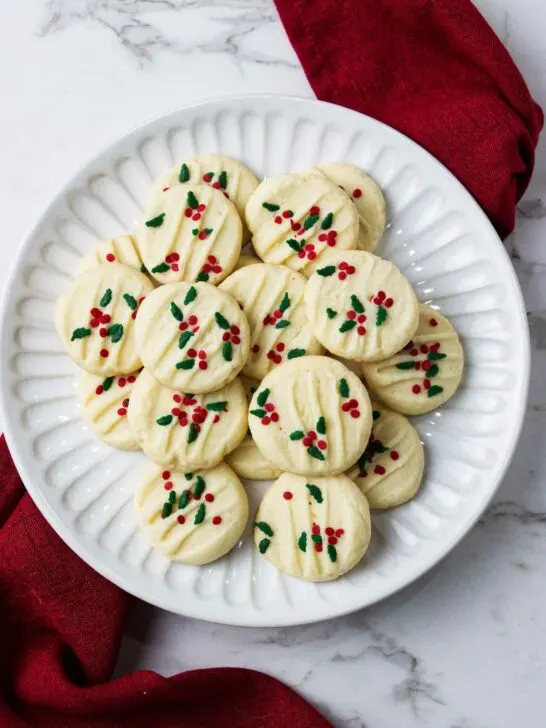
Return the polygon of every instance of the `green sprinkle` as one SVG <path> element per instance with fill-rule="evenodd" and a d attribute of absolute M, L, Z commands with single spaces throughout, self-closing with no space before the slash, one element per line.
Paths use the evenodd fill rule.
<path fill-rule="evenodd" d="M 102 307 L 109 305 L 112 299 L 112 291 L 109 287 L 104 293 L 102 297 L 99 302 L 99 306 Z"/>
<path fill-rule="evenodd" d="M 337 553 L 336 549 L 333 545 L 329 544 L 327 548 L 327 552 L 330 559 L 333 564 L 337 561 Z"/>
<path fill-rule="evenodd" d="M 195 280 L 197 282 L 207 282 L 209 279 L 209 274 L 203 271 L 201 271 L 198 275 Z"/>
<path fill-rule="evenodd" d="M 310 494 L 314 499 L 317 503 L 322 504 L 323 500 L 321 489 L 315 485 L 311 484 L 306 484 L 306 488 L 308 489 Z"/>
<path fill-rule="evenodd" d="M 427 396 L 430 398 L 439 394 L 443 392 L 444 391 L 442 387 L 436 385 L 431 387 L 427 390 Z"/>
<path fill-rule="evenodd" d="M 283 329 L 289 326 L 290 326 L 290 321 L 286 320 L 279 320 L 275 327 L 277 329 Z"/>
<path fill-rule="evenodd" d="M 188 207 L 195 210 L 198 206 L 199 204 L 197 199 L 194 193 L 190 190 L 187 195 L 187 203 Z"/>
<path fill-rule="evenodd" d="M 202 523 L 205 519 L 206 513 L 206 508 L 204 503 L 201 503 L 196 513 L 194 520 L 194 525 L 198 525 Z"/>
<path fill-rule="evenodd" d="M 298 540 L 298 546 L 301 551 L 305 553 L 306 552 L 307 544 L 307 535 L 305 531 L 303 531 L 300 536 Z"/>
<path fill-rule="evenodd" d="M 312 534 L 311 538 L 313 542 L 319 545 L 322 545 L 323 541 L 322 536 L 319 534 Z"/>
<path fill-rule="evenodd" d="M 261 554 L 265 554 L 270 545 L 271 541 L 267 538 L 263 538 L 260 542 L 258 547 Z"/>
<path fill-rule="evenodd" d="M 169 494 L 168 499 L 169 503 L 174 505 L 176 501 L 176 493 L 175 491 L 171 491 Z"/>
<path fill-rule="evenodd" d="M 178 345 L 181 350 L 186 346 L 189 341 L 194 335 L 193 333 L 189 331 L 185 331 L 180 335 Z"/>
<path fill-rule="evenodd" d="M 193 368 L 195 363 L 194 359 L 189 358 L 191 359 L 186 359 L 176 364 L 176 369 L 188 370 Z"/>
<path fill-rule="evenodd" d="M 376 319 L 376 326 L 380 326 L 383 324 L 387 317 L 387 310 L 383 306 L 379 306 L 377 310 Z"/>
<path fill-rule="evenodd" d="M 109 327 L 108 334 L 111 338 L 112 343 L 116 343 L 120 341 L 123 335 L 124 330 L 122 324 L 116 323 Z"/>
<path fill-rule="evenodd" d="M 171 515 L 172 511 L 172 504 L 168 502 L 167 502 L 163 504 L 163 506 L 161 516 L 162 518 L 166 518 Z"/>
<path fill-rule="evenodd" d="M 91 329 L 89 328 L 77 328 L 72 332 L 71 341 L 72 341 L 90 336 L 91 334 Z"/>
<path fill-rule="evenodd" d="M 177 321 L 182 322 L 183 320 L 183 315 L 182 311 L 178 305 L 173 301 L 170 305 L 170 310 L 172 315 Z"/>
<path fill-rule="evenodd" d="M 217 325 L 224 330 L 230 329 L 230 325 L 227 319 L 219 312 L 215 312 L 215 317 Z"/>
<path fill-rule="evenodd" d="M 156 420 L 157 425 L 165 426 L 171 424 L 173 420 L 173 415 L 169 414 L 161 417 Z"/>
<path fill-rule="evenodd" d="M 429 370 L 425 373 L 427 378 L 432 378 L 438 375 L 439 371 L 439 369 L 438 365 L 432 365 Z"/>
<path fill-rule="evenodd" d="M 300 245 L 296 239 L 290 238 L 284 241 L 296 252 L 298 252 L 302 249 L 303 243 L 303 241 Z"/>
<path fill-rule="evenodd" d="M 346 379 L 342 378 L 339 383 L 339 389 L 340 395 L 344 398 L 348 398 L 350 393 L 349 386 Z"/>
<path fill-rule="evenodd" d="M 170 270 L 170 266 L 166 263 L 163 262 L 152 268 L 151 272 L 154 273 L 162 273 L 167 271 Z"/>
<path fill-rule="evenodd" d="M 372 415 L 373 421 L 374 421 L 378 420 L 380 417 L 381 416 L 379 411 L 375 410 L 372 411 Z"/>
<path fill-rule="evenodd" d="M 271 212 L 275 212 L 279 210 L 281 206 L 272 203 L 264 202 L 263 204 L 262 202 L 262 207 Z"/>
<path fill-rule="evenodd" d="M 189 502 L 190 498 L 190 491 L 187 489 L 182 492 L 179 502 L 179 509 L 183 509 L 186 508 Z"/>
<path fill-rule="evenodd" d="M 187 305 L 193 301 L 197 296 L 197 292 L 194 286 L 191 286 L 188 291 L 185 297 L 184 301 L 184 305 Z"/>
<path fill-rule="evenodd" d="M 190 177 L 190 172 L 188 167 L 184 162 L 181 166 L 179 176 L 179 182 L 181 183 L 185 183 L 189 181 Z"/>
<path fill-rule="evenodd" d="M 198 475 L 196 478 L 196 483 L 193 490 L 194 495 L 195 499 L 199 499 L 205 490 L 206 486 L 204 479 Z"/>
<path fill-rule="evenodd" d="M 274 533 L 272 529 L 269 524 L 263 521 L 259 522 L 255 522 L 254 521 L 253 526 L 263 532 L 266 536 L 273 537 Z"/>
<path fill-rule="evenodd" d="M 327 308 L 326 311 L 328 318 L 331 319 L 335 318 L 338 314 L 337 311 L 334 310 L 330 308 Z"/>
<path fill-rule="evenodd" d="M 433 361 L 441 360 L 447 357 L 446 353 L 432 352 L 428 354 L 427 359 Z"/>
<path fill-rule="evenodd" d="M 165 217 L 165 213 L 161 213 L 161 214 L 145 222 L 145 225 L 150 228 L 155 228 L 159 227 L 163 224 Z"/>
<path fill-rule="evenodd" d="M 108 391 L 111 387 L 114 381 L 114 376 L 106 378 L 103 382 L 102 385 L 104 391 Z"/>
<path fill-rule="evenodd" d="M 231 342 L 232 341 L 228 341 L 223 344 L 222 349 L 222 355 L 225 361 L 231 362 L 233 357 L 233 346 Z"/>
<path fill-rule="evenodd" d="M 218 181 L 220 185 L 220 187 L 224 190 L 227 188 L 228 180 L 226 171 L 222 171 L 219 175 L 218 177 Z"/>
<path fill-rule="evenodd" d="M 358 297 L 354 294 L 352 295 L 351 296 L 351 304 L 354 310 L 359 314 L 364 313 L 365 309 L 364 305 L 362 303 Z"/>
<path fill-rule="evenodd" d="M 330 229 L 332 225 L 333 219 L 333 215 L 332 213 L 328 213 L 323 220 L 321 224 L 321 229 L 324 230 Z"/>
<path fill-rule="evenodd" d="M 266 403 L 270 393 L 270 389 L 266 388 L 259 393 L 256 400 L 258 405 L 262 408 Z"/>
<path fill-rule="evenodd" d="M 184 474 L 184 478 L 189 481 L 192 479 L 194 474 L 191 472 Z"/>
<path fill-rule="evenodd" d="M 306 352 L 305 349 L 293 349 L 288 352 L 287 359 L 289 360 L 300 357 L 305 355 Z"/>
<path fill-rule="evenodd" d="M 213 402 L 206 405 L 206 409 L 209 411 L 214 411 L 216 412 L 223 411 L 226 409 L 228 402 L 226 401 L 219 401 L 217 402 Z"/>
<path fill-rule="evenodd" d="M 332 265 L 317 269 L 317 274 L 323 277 L 329 277 L 333 275 L 336 271 L 336 266 Z"/>
<path fill-rule="evenodd" d="M 292 431 L 294 432 L 290 433 L 289 438 L 292 441 L 297 441 L 302 439 L 306 436 L 305 435 L 303 431 Z"/>
<path fill-rule="evenodd" d="M 318 433 L 322 435 L 326 434 L 326 421 L 324 416 L 320 416 L 318 420 L 316 425 L 316 429 Z"/>
<path fill-rule="evenodd" d="M 261 418 L 265 417 L 267 413 L 264 409 L 256 409 L 254 410 L 250 410 L 249 414 L 251 414 L 254 416 Z"/>
<path fill-rule="evenodd" d="M 279 310 L 284 313 L 290 306 L 291 304 L 289 296 L 287 292 L 286 291 L 279 305 Z"/>
<path fill-rule="evenodd" d="M 125 293 L 123 297 L 129 307 L 133 311 L 137 309 L 138 305 L 137 301 L 132 295 Z"/>
<path fill-rule="evenodd" d="M 321 451 L 316 447 L 316 446 L 312 445 L 307 449 L 308 454 L 312 457 L 318 460 L 323 461 L 325 460 L 325 458 Z"/>
<path fill-rule="evenodd" d="M 308 230 L 312 227 L 317 223 L 319 219 L 319 214 L 310 216 L 304 221 L 303 226 L 305 230 Z"/>
<path fill-rule="evenodd" d="M 415 365 L 414 361 L 405 361 L 397 364 L 396 363 L 396 368 L 400 369 L 401 370 L 408 370 L 413 369 Z"/>
<path fill-rule="evenodd" d="M 339 332 L 344 333 L 351 330 L 353 328 L 357 325 L 355 320 L 347 320 L 339 327 Z"/>
<path fill-rule="evenodd" d="M 191 423 L 189 428 L 187 441 L 189 445 L 197 439 L 199 432 L 195 424 Z"/>

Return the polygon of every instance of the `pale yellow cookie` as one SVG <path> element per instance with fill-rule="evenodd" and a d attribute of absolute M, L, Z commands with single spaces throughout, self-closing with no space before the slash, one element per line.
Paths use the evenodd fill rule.
<path fill-rule="evenodd" d="M 217 284 L 233 270 L 240 255 L 242 239 L 242 223 L 235 207 L 222 193 L 206 185 L 181 185 L 170 188 L 163 192 L 156 190 L 151 196 L 146 206 L 143 219 L 137 231 L 138 244 L 146 269 L 162 284 L 178 281 L 201 281 Z"/>
<path fill-rule="evenodd" d="M 128 266 L 146 274 L 147 271 L 142 260 L 136 239 L 133 235 L 124 235 L 106 241 L 100 244 L 83 257 L 81 261 L 79 271 L 82 272 L 103 264 L 112 263 L 116 262 Z"/>
<path fill-rule="evenodd" d="M 247 224 L 253 235 L 252 243 L 256 252 L 265 262 L 286 265 L 309 276 L 316 268 L 325 265 L 336 251 L 355 249 L 358 240 L 359 220 L 356 209 L 346 194 L 322 175 L 306 173 L 302 174 L 283 174 L 270 177 L 263 181 L 249 199 L 245 213 Z"/>
<path fill-rule="evenodd" d="M 315 166 L 312 170 L 322 173 L 334 183 L 344 189 L 351 199 L 358 212 L 360 224 L 359 230 L 358 249 L 370 252 L 374 252 L 386 226 L 386 217 L 385 200 L 381 189 L 373 179 L 358 167 L 344 163 L 326 163 Z"/>
<path fill-rule="evenodd" d="M 76 276 L 70 286 L 57 300 L 54 317 L 56 329 L 69 355 L 76 364 L 88 372 L 103 376 L 132 373 L 142 365 L 136 344 L 135 329 L 135 320 L 144 298 L 155 289 L 145 275 L 129 267 L 115 263 L 95 267 Z"/>
<path fill-rule="evenodd" d="M 370 400 L 362 382 L 341 363 L 329 357 L 317 356 L 306 356 L 282 364 L 265 377 L 251 401 L 249 416 L 250 427 L 254 440 L 265 457 L 284 471 L 309 475 L 329 475 L 342 472 L 355 463 L 361 452 L 361 443 L 367 441 L 371 431 L 372 415 Z"/>
<path fill-rule="evenodd" d="M 253 480 L 267 480 L 276 478 L 283 472 L 267 460 L 262 454 L 258 448 L 249 432 L 239 446 L 233 451 L 226 456 L 225 461 L 235 472 L 238 476 Z M 245 389 L 247 400 L 250 403 L 252 397 L 259 385 L 257 381 L 241 376 L 240 379 Z"/>
<path fill-rule="evenodd" d="M 437 408 L 454 395 L 460 383 L 464 367 L 464 352 L 456 331 L 447 319 L 429 306 L 419 305 L 419 325 L 411 340 L 403 350 L 381 362 L 363 364 L 363 370 L 366 381 L 377 397 L 394 410 L 409 415 L 420 415 Z"/>
<path fill-rule="evenodd" d="M 284 473 L 267 491 L 260 505 L 254 525 L 254 535 L 256 546 L 269 562 L 282 571 L 292 576 L 314 582 L 333 580 L 355 567 L 365 554 L 371 537 L 371 527 L 369 507 L 366 498 L 350 479 L 344 475 L 308 479 L 302 476 Z"/>
<path fill-rule="evenodd" d="M 248 517 L 248 500 L 240 481 L 228 466 L 221 464 L 211 469 L 188 472 L 164 470 L 154 463 L 147 463 L 135 497 L 136 517 L 143 534 L 153 547 L 171 559 L 186 564 L 201 565 L 217 560 L 233 548 L 242 536 Z"/>
<path fill-rule="evenodd" d="M 357 376 L 361 379 L 363 377 L 362 368 L 362 363 L 354 360 L 345 359 L 344 357 L 338 356 L 334 354 L 330 354 L 331 357 L 339 361 Z"/>
<path fill-rule="evenodd" d="M 250 196 L 258 186 L 259 182 L 255 175 L 241 162 L 225 155 L 217 153 L 200 155 L 181 161 L 160 177 L 155 186 L 160 191 L 167 187 L 182 183 L 197 184 L 205 184 L 223 193 L 236 207 L 239 214 L 243 219 L 246 205 Z"/>
<path fill-rule="evenodd" d="M 82 407 L 82 415 L 99 437 L 112 447 L 125 450 L 137 450 L 139 446 L 128 424 L 127 415 L 131 392 L 140 372 L 136 371 L 128 375 L 103 377 L 83 372 L 79 384 L 79 396 Z"/>
<path fill-rule="evenodd" d="M 235 270 L 238 270 L 244 267 L 248 266 L 263 263 L 260 259 L 255 256 L 242 254 L 239 258 L 235 267 Z"/>
<path fill-rule="evenodd" d="M 246 376 L 260 380 L 276 366 L 284 361 L 308 354 L 322 354 L 322 346 L 313 335 L 305 313 L 304 296 L 306 280 L 303 276 L 287 267 L 262 263 L 234 272 L 221 284 L 220 289 L 232 295 L 242 307 L 250 325 L 251 337 L 250 354 L 243 371 Z"/>
<path fill-rule="evenodd" d="M 249 353 L 250 335 L 248 323 L 238 304 L 228 293 L 208 284 L 200 283 L 193 285 L 183 282 L 161 286 L 151 293 L 142 306 L 137 321 L 137 340 L 143 364 L 159 381 L 178 390 L 202 393 L 216 390 L 235 378 L 246 362 Z"/>
<path fill-rule="evenodd" d="M 424 470 L 424 450 L 417 431 L 405 417 L 377 404 L 374 404 L 372 433 L 357 463 L 346 473 L 360 488 L 367 498 L 371 509 L 385 509 L 405 503 L 415 496 L 421 484 Z"/>
<path fill-rule="evenodd" d="M 332 353 L 348 359 L 364 361 L 379 361 L 392 355 L 406 345 L 416 330 L 419 317 L 419 304 L 409 282 L 392 263 L 362 251 L 350 251 L 346 253 L 339 253 L 324 266 L 317 269 L 308 281 L 305 292 L 305 300 L 307 316 L 317 339 Z"/>
<path fill-rule="evenodd" d="M 213 467 L 242 442 L 247 430 L 247 404 L 243 386 L 238 379 L 217 391 L 202 395 L 183 393 L 161 385 L 147 370 L 143 370 L 133 388 L 128 409 L 129 425 L 139 445 L 149 458 L 162 466 L 186 470 Z"/>

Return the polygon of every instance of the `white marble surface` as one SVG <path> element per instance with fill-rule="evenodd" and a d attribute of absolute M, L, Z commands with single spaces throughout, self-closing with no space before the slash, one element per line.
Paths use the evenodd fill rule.
<path fill-rule="evenodd" d="M 140 604 L 130 621 L 118 671 L 147 666 L 165 674 L 208 665 L 238 665 L 260 669 L 277 676 L 299 690 L 340 728 L 520 728 L 542 728 L 546 723 L 546 598 L 546 401 L 546 179 L 546 134 L 540 148 L 534 181 L 520 206 L 517 229 L 508 243 L 524 291 L 533 339 L 533 370 L 527 418 L 517 454 L 492 506 L 475 529 L 442 565 L 405 592 L 366 612 L 311 627 L 267 630 L 227 628 L 183 619 Z M 86 160 L 128 128 L 178 106 L 216 96 L 260 92 L 313 95 L 269 0 L 6 0 L 0 4 L 0 124 L 3 173 L 0 177 L 1 250 L 0 290 L 21 235 L 29 229 L 58 187 Z M 516 59 L 537 100 L 546 106 L 546 44 L 546 6 L 543 0 L 481 0 L 477 3 Z"/>

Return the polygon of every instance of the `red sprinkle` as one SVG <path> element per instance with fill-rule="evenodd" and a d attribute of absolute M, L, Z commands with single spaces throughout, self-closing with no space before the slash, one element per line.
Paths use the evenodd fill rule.
<path fill-rule="evenodd" d="M 425 344 L 424 344 L 420 346 L 420 349 L 421 353 L 425 353 L 424 354 L 429 352 L 429 349 L 427 345 Z"/>
<path fill-rule="evenodd" d="M 117 414 L 120 416 L 123 416 L 127 414 L 127 409 L 122 407 L 117 410 Z"/>
<path fill-rule="evenodd" d="M 179 265 L 177 263 L 173 263 L 171 266 L 171 270 L 177 272 L 179 271 Z"/>
<path fill-rule="evenodd" d="M 412 387 L 412 392 L 415 394 L 419 394 L 421 390 L 421 387 L 417 384 Z"/>
<path fill-rule="evenodd" d="M 104 349 L 101 349 L 100 354 L 101 357 L 106 358 L 110 355 L 109 354 L 108 350 Z"/>
<path fill-rule="evenodd" d="M 97 395 L 101 395 L 102 394 L 104 390 L 102 385 L 98 385 L 95 391 L 95 392 Z"/>
<path fill-rule="evenodd" d="M 427 391 L 430 387 L 431 383 L 429 379 L 424 379 L 423 384 L 424 387 Z"/>
<path fill-rule="evenodd" d="M 290 500 L 294 497 L 293 496 L 292 492 L 288 491 L 285 491 L 283 494 L 283 498 L 286 500 Z"/>
<path fill-rule="evenodd" d="M 102 327 L 99 331 L 99 335 L 103 338 L 104 338 L 108 335 L 108 331 L 106 328 Z"/>
<path fill-rule="evenodd" d="M 355 409 L 352 409 L 350 413 L 352 418 L 358 418 L 360 417 L 360 413 L 359 410 Z"/>
<path fill-rule="evenodd" d="M 222 518 L 219 516 L 215 516 L 212 520 L 213 525 L 218 525 L 222 522 Z"/>
<path fill-rule="evenodd" d="M 336 537 L 339 538 L 344 534 L 344 529 L 340 529 L 342 528 L 338 529 L 337 529 L 335 533 Z"/>
<path fill-rule="evenodd" d="M 322 440 L 319 440 L 317 444 L 317 445 L 320 450 L 324 450 L 327 449 L 327 445 L 326 441 Z"/>
<path fill-rule="evenodd" d="M 191 348 L 192 349 L 189 349 L 187 353 L 190 358 L 194 358 L 197 356 L 197 352 L 195 349 Z"/>
<path fill-rule="evenodd" d="M 283 342 L 279 342 L 275 347 L 278 352 L 280 352 L 284 351 L 285 347 L 285 345 Z"/>
<path fill-rule="evenodd" d="M 126 386 L 127 381 L 124 377 L 120 377 L 118 380 L 118 384 L 121 388 L 122 387 Z"/>
<path fill-rule="evenodd" d="M 362 336 L 366 334 L 366 328 L 363 326 L 358 326 L 357 329 L 357 333 Z"/>
<path fill-rule="evenodd" d="M 327 536 L 333 536 L 335 533 L 333 528 L 331 527 L 327 527 L 325 530 L 325 532 Z"/>
<path fill-rule="evenodd" d="M 313 524 L 312 529 L 312 534 L 315 535 L 319 535 L 320 533 L 320 528 L 317 524 Z"/>
<path fill-rule="evenodd" d="M 374 472 L 379 475 L 384 475 L 385 473 L 386 472 L 384 467 L 380 465 L 376 465 L 374 468 Z"/>
<path fill-rule="evenodd" d="M 207 355 L 205 351 L 204 350 L 200 350 L 198 355 L 199 359 L 203 360 L 207 358 Z"/>
<path fill-rule="evenodd" d="M 430 326 L 435 327 L 438 325 L 438 321 L 434 318 L 431 318 L 429 322 Z"/>
<path fill-rule="evenodd" d="M 356 313 L 354 310 L 350 310 L 346 313 L 346 317 L 351 320 L 354 320 L 356 317 Z"/>
<path fill-rule="evenodd" d="M 252 347 L 252 351 L 253 353 L 257 353 L 261 350 L 260 349 L 259 345 L 255 344 Z"/>
<path fill-rule="evenodd" d="M 320 552 L 324 551 L 323 550 L 323 548 L 322 544 L 315 544 L 315 551 Z"/>
<path fill-rule="evenodd" d="M 164 480 L 168 480 L 169 479 L 171 474 L 170 471 L 167 470 L 162 472 L 162 477 Z"/>
<path fill-rule="evenodd" d="M 320 213 L 320 209 L 319 207 L 315 205 L 309 210 L 309 215 L 312 216 L 317 215 Z"/>
<path fill-rule="evenodd" d="M 361 197 L 362 195 L 362 190 L 359 188 L 355 188 L 353 191 L 353 197 L 357 199 Z"/>
<path fill-rule="evenodd" d="M 173 483 L 170 481 L 166 481 L 164 485 L 164 489 L 167 490 L 167 491 L 172 489 L 173 487 Z"/>
<path fill-rule="evenodd" d="M 182 515 L 178 515 L 177 518 L 177 522 L 182 525 L 183 524 L 185 523 L 185 517 Z"/>
<path fill-rule="evenodd" d="M 387 298 L 384 303 L 384 306 L 387 308 L 391 308 L 394 302 L 392 298 Z"/>
<path fill-rule="evenodd" d="M 275 407 L 276 406 L 272 403 L 266 403 L 264 407 L 265 410 L 269 412 L 270 412 L 274 411 Z"/>
<path fill-rule="evenodd" d="M 173 401 L 177 402 L 175 403 L 180 403 L 182 400 L 181 395 L 177 394 L 174 394 L 173 397 Z"/>
<path fill-rule="evenodd" d="M 336 545 L 338 542 L 337 538 L 334 536 L 332 536 L 328 538 L 328 544 L 332 545 Z"/>
<path fill-rule="evenodd" d="M 393 450 L 390 454 L 391 459 L 395 461 L 399 459 L 399 454 L 397 451 Z"/>
<path fill-rule="evenodd" d="M 341 280 L 345 280 L 347 276 L 348 275 L 344 272 L 339 272 L 338 274 L 338 278 Z"/>
<path fill-rule="evenodd" d="M 109 262 L 114 262 L 115 260 L 115 256 L 111 253 L 110 253 L 106 255 L 106 260 Z"/>
<path fill-rule="evenodd" d="M 215 498 L 213 494 L 212 493 L 209 493 L 205 494 L 205 501 L 209 502 L 213 502 Z"/>
<path fill-rule="evenodd" d="M 199 364 L 199 369 L 202 370 L 206 370 L 208 369 L 208 365 L 206 361 L 200 361 Z"/>
<path fill-rule="evenodd" d="M 282 222 L 282 217 L 277 215 L 274 219 L 275 223 L 277 224 L 281 224 Z"/>
<path fill-rule="evenodd" d="M 293 213 L 294 214 L 291 210 L 287 210 L 283 211 L 282 215 L 285 219 L 293 217 Z"/>

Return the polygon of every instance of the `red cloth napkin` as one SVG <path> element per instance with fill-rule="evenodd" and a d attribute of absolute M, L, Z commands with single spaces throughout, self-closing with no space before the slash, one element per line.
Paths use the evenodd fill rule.
<path fill-rule="evenodd" d="M 534 152 L 543 122 L 543 114 L 532 98 L 521 75 L 506 50 L 470 0 L 294 0 L 275 0 L 284 26 L 318 98 L 358 110 L 395 128 L 422 145 L 452 171 L 478 201 L 502 237 L 511 233 L 515 223 L 515 207 L 527 186 L 534 166 Z"/>
<path fill-rule="evenodd" d="M 25 491 L 11 460 L 4 438 L 0 438 L 0 727 L 6 728 L 324 728 L 331 725 L 290 689 L 275 679 L 251 670 L 227 668 L 190 671 L 168 679 L 150 671 L 141 671 L 109 681 L 118 654 L 129 597 L 82 562 L 51 529 Z"/>

